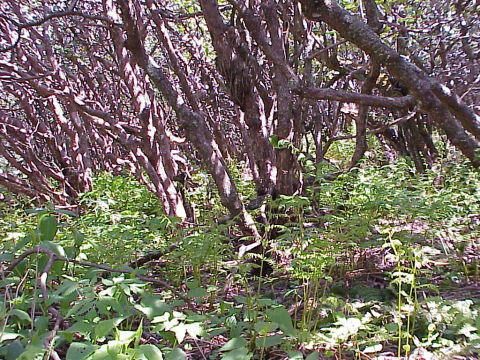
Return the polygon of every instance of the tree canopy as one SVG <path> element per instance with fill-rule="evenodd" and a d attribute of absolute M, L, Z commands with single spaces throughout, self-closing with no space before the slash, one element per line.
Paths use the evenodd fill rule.
<path fill-rule="evenodd" d="M 193 217 L 180 190 L 195 165 L 207 170 L 231 216 L 239 218 L 246 232 L 256 233 L 227 165 L 230 160 L 247 162 L 259 201 L 271 195 L 300 193 L 311 181 L 299 157 L 320 164 L 332 143 L 354 137 L 355 150 L 338 171 L 354 168 L 369 148 L 367 134 L 371 134 L 382 154 L 387 161 L 400 156 L 409 156 L 419 172 L 433 166 L 439 154 L 433 137 L 441 136 L 478 167 L 477 151 L 480 131 L 478 79 L 478 3 L 465 1 L 306 1 L 186 1 L 182 2 L 146 1 L 72 1 L 68 3 L 7 0 L 1 3 L 1 106 L 0 185 L 13 192 L 64 205 L 74 205 L 79 195 L 90 189 L 92 174 L 102 170 L 134 175 L 161 199 L 166 214 L 185 219 Z"/>

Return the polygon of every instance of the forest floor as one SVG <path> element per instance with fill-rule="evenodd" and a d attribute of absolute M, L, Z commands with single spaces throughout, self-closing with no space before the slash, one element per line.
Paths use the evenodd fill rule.
<path fill-rule="evenodd" d="M 238 246 L 254 241 L 242 236 L 233 220 L 224 221 L 224 212 L 215 196 L 206 199 L 202 187 L 191 201 L 201 205 L 195 224 L 179 225 L 178 221 L 162 214 L 154 197 L 133 180 L 108 176 L 97 179 L 96 190 L 83 197 L 81 217 L 50 205 L 33 209 L 24 203 L 1 209 L 0 225 L 2 273 L 2 335 L 0 339 L 0 357 L 8 360 L 45 358 L 50 353 L 60 359 L 74 360 L 135 359 L 309 360 L 322 359 L 394 360 L 478 359 L 480 351 L 480 250 L 480 175 L 466 167 L 443 174 L 443 182 L 439 183 L 437 174 L 412 177 L 404 172 L 374 168 L 346 175 L 333 182 L 321 180 L 311 192 L 301 196 L 281 197 L 268 205 L 276 211 L 252 214 L 268 220 L 257 224 L 264 235 L 259 253 L 249 252 L 239 259 Z"/>

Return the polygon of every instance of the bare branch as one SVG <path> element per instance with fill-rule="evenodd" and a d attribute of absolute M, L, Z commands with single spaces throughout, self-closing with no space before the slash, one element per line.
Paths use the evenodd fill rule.
<path fill-rule="evenodd" d="M 409 95 L 402 97 L 387 97 L 348 92 L 339 90 L 308 87 L 301 87 L 291 90 L 295 93 L 305 98 L 319 100 L 331 100 L 349 103 L 355 103 L 361 105 L 366 105 L 376 107 L 383 107 L 387 108 L 391 107 L 396 108 L 404 108 L 415 105 L 415 99 L 413 96 Z"/>
<path fill-rule="evenodd" d="M 92 15 L 88 14 L 68 9 L 70 10 L 65 11 L 55 12 L 51 13 L 40 19 L 33 21 L 25 23 L 20 23 L 15 20 L 8 17 L 4 15 L 0 14 L 0 18 L 2 18 L 12 23 L 17 29 L 17 38 L 14 43 L 10 45 L 0 49 L 0 53 L 10 51 L 14 49 L 18 44 L 21 38 L 21 31 L 27 28 L 39 26 L 52 19 L 70 16 L 77 16 L 82 17 L 86 19 L 99 21 L 104 22 L 110 25 L 114 26 L 118 26 L 122 27 L 124 24 L 118 23 L 107 17 L 98 15 Z"/>
<path fill-rule="evenodd" d="M 389 123 L 381 126 L 382 127 L 371 130 L 366 133 L 367 135 L 374 134 L 378 134 L 383 132 L 389 128 L 393 126 L 407 121 L 413 118 L 417 113 L 416 112 L 412 112 L 407 115 L 400 118 L 396 119 Z M 330 142 L 342 140 L 353 139 L 357 137 L 357 135 L 347 135 L 343 136 L 337 136 L 330 139 Z"/>

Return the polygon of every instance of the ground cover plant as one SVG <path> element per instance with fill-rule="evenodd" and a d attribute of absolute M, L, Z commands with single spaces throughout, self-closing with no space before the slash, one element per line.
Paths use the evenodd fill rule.
<path fill-rule="evenodd" d="M 275 208 L 289 209 L 283 213 L 297 214 L 295 223 L 277 225 L 265 224 L 265 234 L 277 231 L 276 239 L 264 239 L 263 252 L 249 254 L 239 260 L 233 241 L 235 223 L 218 217 L 219 210 L 202 204 L 201 194 L 210 184 L 204 182 L 196 200 L 203 224 L 181 228 L 176 220 L 163 215 L 155 196 L 133 179 L 103 174 L 95 179 L 93 191 L 82 196 L 83 211 L 79 215 L 47 205 L 42 207 L 3 209 L 2 214 L 2 262 L 7 265 L 2 270 L 2 339 L 0 352 L 5 359 L 55 358 L 78 359 L 248 359 L 252 358 L 277 359 L 430 358 L 476 358 L 479 349 L 478 278 L 478 227 L 476 215 L 480 203 L 477 172 L 464 165 L 445 169 L 445 173 L 411 174 L 407 160 L 399 160 L 398 164 L 381 166 L 370 164 L 331 181 L 325 180 L 320 172 L 312 195 L 279 197 Z M 268 219 L 278 216 L 278 211 L 266 215 Z"/>

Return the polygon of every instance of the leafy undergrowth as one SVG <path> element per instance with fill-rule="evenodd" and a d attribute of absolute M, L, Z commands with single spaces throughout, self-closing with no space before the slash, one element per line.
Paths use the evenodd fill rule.
<path fill-rule="evenodd" d="M 25 211 L 4 207 L 0 220 L 2 279 L 0 358 L 8 359 L 220 359 L 231 360 L 254 359 L 476 359 L 480 350 L 480 327 L 478 273 L 480 210 L 479 174 L 464 166 L 445 166 L 425 175 L 413 175 L 406 161 L 384 167 L 366 167 L 342 175 L 334 181 L 324 180 L 323 174 L 331 171 L 326 167 L 317 171 L 315 184 L 303 196 L 281 197 L 267 207 L 263 222 L 258 224 L 264 234 L 263 253 L 250 253 L 238 260 L 238 245 L 250 240 L 241 237 L 233 221 L 223 218 L 217 195 L 211 191 L 207 178 L 197 174 L 188 193 L 196 215 L 196 224 L 181 225 L 177 221 L 162 214 L 158 201 L 145 189 L 130 179 L 105 174 L 97 177 L 94 191 L 83 196 L 81 216 L 52 206 Z M 242 190 L 246 197 L 252 192 L 246 185 Z"/>

